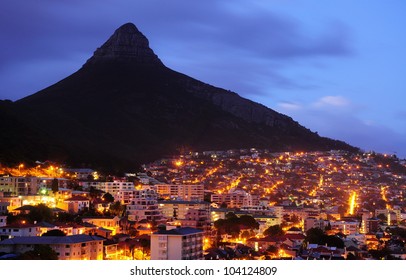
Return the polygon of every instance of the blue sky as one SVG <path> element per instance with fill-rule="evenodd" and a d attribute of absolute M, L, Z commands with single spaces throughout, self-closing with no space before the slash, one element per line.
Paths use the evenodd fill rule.
<path fill-rule="evenodd" d="M 121 25 L 132 21 L 149 40 L 151 47 L 166 66 L 210 84 L 234 91 L 241 95 L 292 117 L 300 123 L 323 136 L 339 139 L 366 150 L 373 150 L 384 153 L 395 153 L 402 158 L 406 158 L 406 109 L 405 105 L 406 83 L 406 38 L 404 28 L 406 24 L 406 2 L 399 0 L 354 1 L 344 0 L 319 1 L 311 0 L 216 1 L 160 0 L 109 0 L 105 1 L 87 0 L 54 1 L 50 0 L 26 1 L 3 0 L 0 16 L 0 99 L 15 100 L 34 93 L 56 82 L 79 69 L 98 47 Z"/>

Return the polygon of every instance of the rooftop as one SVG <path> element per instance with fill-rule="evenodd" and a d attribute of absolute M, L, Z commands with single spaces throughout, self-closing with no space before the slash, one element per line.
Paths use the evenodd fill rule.
<path fill-rule="evenodd" d="M 70 244 L 86 242 L 93 241 L 103 240 L 105 239 L 98 236 L 90 235 L 79 234 L 81 235 L 59 236 L 35 236 L 17 237 L 9 239 L 4 240 L 0 242 L 0 246 L 3 245 L 15 245 L 34 244 L 32 245 L 41 244 Z"/>
<path fill-rule="evenodd" d="M 188 235 L 192 234 L 201 233 L 204 231 L 199 229 L 187 227 L 179 227 L 181 228 L 177 228 L 169 230 L 157 230 L 159 231 L 152 233 L 155 235 Z"/>

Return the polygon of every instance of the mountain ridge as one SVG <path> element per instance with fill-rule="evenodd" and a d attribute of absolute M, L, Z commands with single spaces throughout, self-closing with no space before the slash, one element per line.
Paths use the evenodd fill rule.
<path fill-rule="evenodd" d="M 0 137 L 0 142 L 10 149 L 0 149 L 0 161 L 11 161 L 13 156 L 30 159 L 29 151 L 13 150 L 13 143 L 31 143 L 37 157 L 30 160 L 57 160 L 79 165 L 92 165 L 110 168 L 127 168 L 164 156 L 177 153 L 178 149 L 203 150 L 245 148 L 257 147 L 278 151 L 287 150 L 324 150 L 335 149 L 354 150 L 357 149 L 341 141 L 320 137 L 289 117 L 248 99 L 242 97 L 237 94 L 202 82 L 166 67 L 149 46 L 148 39 L 130 22 L 118 28 L 108 40 L 100 47 L 93 54 L 79 70 L 58 82 L 36 93 L 21 99 L 11 104 L 0 104 L 0 112 L 8 122 L 3 128 L 9 128 L 13 123 L 21 123 L 22 129 L 16 129 L 9 138 Z M 28 136 L 23 130 L 29 130 Z"/>

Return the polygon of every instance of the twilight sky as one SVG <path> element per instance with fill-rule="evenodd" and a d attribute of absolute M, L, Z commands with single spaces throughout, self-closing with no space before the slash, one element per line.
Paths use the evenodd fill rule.
<path fill-rule="evenodd" d="M 39 0 L 35 1 L 3 0 L 0 11 L 0 99 L 16 100 L 36 92 L 58 81 L 79 69 L 100 45 L 121 25 L 132 21 L 150 41 L 150 45 L 166 66 L 210 84 L 234 91 L 247 98 L 290 116 L 303 125 L 323 136 L 339 139 L 365 150 L 373 150 L 384 153 L 395 153 L 402 158 L 406 158 L 406 33 L 406 2 L 402 0 L 332 0 L 328 1 L 310 0 L 209 0 L 201 1 L 179 0 L 105 0 Z"/>

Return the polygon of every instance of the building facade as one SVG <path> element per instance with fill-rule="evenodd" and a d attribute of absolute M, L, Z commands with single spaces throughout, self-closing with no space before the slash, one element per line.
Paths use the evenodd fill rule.
<path fill-rule="evenodd" d="M 17 237 L 10 239 L 4 240 L 0 242 L 0 252 L 20 254 L 34 249 L 36 245 L 47 245 L 51 247 L 51 249 L 55 251 L 59 260 L 103 260 L 103 238 L 97 236 L 85 235 L 72 235 L 70 236 L 35 236 Z"/>
<path fill-rule="evenodd" d="M 182 227 L 169 230 L 161 229 L 151 235 L 151 260 L 203 260 L 203 231 L 201 230 L 187 227 L 181 228 Z"/>
<path fill-rule="evenodd" d="M 175 199 L 189 201 L 204 201 L 204 185 L 187 185 L 181 184 L 177 185 L 165 184 L 159 184 L 155 186 L 160 197 L 166 199 Z"/>

